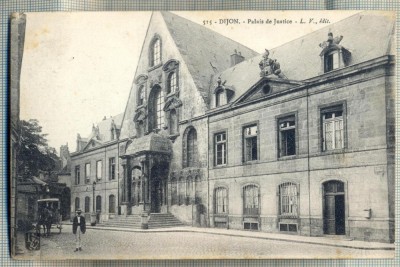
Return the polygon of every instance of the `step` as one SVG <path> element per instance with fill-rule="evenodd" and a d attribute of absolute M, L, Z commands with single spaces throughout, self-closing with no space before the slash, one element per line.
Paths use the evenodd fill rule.
<path fill-rule="evenodd" d="M 151 213 L 149 220 L 148 225 L 150 229 L 173 227 L 183 226 L 184 224 L 177 219 L 176 217 L 171 214 L 167 213 Z M 138 215 L 129 215 L 127 216 L 118 216 L 103 223 L 99 225 L 103 226 L 110 227 L 124 228 L 141 229 L 141 217 Z"/>

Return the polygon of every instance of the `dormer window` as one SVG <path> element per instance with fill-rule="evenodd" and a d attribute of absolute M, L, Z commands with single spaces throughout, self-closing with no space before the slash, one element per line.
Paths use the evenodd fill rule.
<path fill-rule="evenodd" d="M 320 54 L 322 67 L 321 68 L 324 73 L 347 66 L 349 63 L 351 58 L 351 54 L 349 51 L 339 44 L 343 38 L 342 36 L 333 37 L 333 33 L 329 32 L 327 41 L 320 43 L 322 50 Z"/>
<path fill-rule="evenodd" d="M 215 93 L 215 106 L 218 107 L 223 105 L 227 103 L 226 102 L 225 91 L 222 89 L 218 89 Z"/>
<path fill-rule="evenodd" d="M 150 67 L 153 67 L 159 65 L 161 62 L 162 55 L 161 54 L 161 41 L 159 37 L 155 37 L 151 44 L 150 59 Z"/>
<path fill-rule="evenodd" d="M 339 61 L 340 63 L 339 55 L 339 51 L 334 51 L 327 53 L 324 58 L 324 71 L 326 72 L 339 68 Z"/>

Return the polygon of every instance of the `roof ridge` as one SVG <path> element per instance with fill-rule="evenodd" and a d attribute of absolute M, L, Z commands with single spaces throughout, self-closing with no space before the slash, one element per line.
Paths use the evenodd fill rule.
<path fill-rule="evenodd" d="M 189 22 L 187 23 L 192 24 L 198 26 L 199 26 L 212 32 L 226 39 L 250 50 L 258 54 L 260 54 L 260 53 L 253 49 L 227 36 L 223 35 L 216 31 L 206 27 L 202 25 L 190 20 L 176 14 L 172 12 L 168 11 L 160 11 L 161 15 L 166 14 L 170 14 L 183 20 Z"/>

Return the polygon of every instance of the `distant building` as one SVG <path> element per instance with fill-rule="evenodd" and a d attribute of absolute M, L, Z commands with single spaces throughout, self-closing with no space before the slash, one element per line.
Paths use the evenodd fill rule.
<path fill-rule="evenodd" d="M 71 188 L 71 159 L 69 150 L 68 145 L 62 145 L 60 148 L 60 170 L 57 175 L 58 175 L 58 181 L 59 183 L 63 183 L 69 188 Z"/>
<path fill-rule="evenodd" d="M 114 122 L 115 128 L 108 118 L 104 127 L 94 126 L 90 137 L 86 140 L 78 136 L 78 151 L 71 155 L 73 178 L 72 212 L 79 208 L 91 213 L 93 182 L 96 205 L 95 209 L 105 221 L 116 214 L 135 216 L 143 212 L 158 213 L 171 213 L 184 223 L 193 225 L 319 236 L 324 234 L 345 235 L 354 239 L 394 242 L 394 106 L 394 14 L 363 12 L 336 23 L 261 54 L 208 29 L 168 12 L 157 12 L 152 15 L 124 115 Z M 111 171 L 116 163 L 117 172 Z M 119 134 L 111 138 L 113 132 Z"/>

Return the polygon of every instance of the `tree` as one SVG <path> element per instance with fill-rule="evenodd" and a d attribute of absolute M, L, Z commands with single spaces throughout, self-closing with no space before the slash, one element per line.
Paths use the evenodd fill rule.
<path fill-rule="evenodd" d="M 18 168 L 18 172 L 24 180 L 33 176 L 39 176 L 40 171 L 44 171 L 50 176 L 52 171 L 55 171 L 59 165 L 59 159 L 54 148 L 48 146 L 48 142 L 46 138 L 47 134 L 42 134 L 42 128 L 39 124 L 38 120 L 34 119 L 27 120 L 29 121 L 21 120 L 20 123 L 20 136 L 19 151 L 17 160 Z"/>

